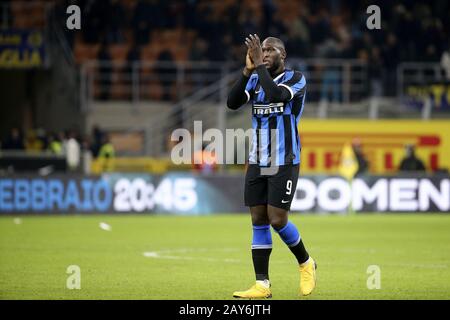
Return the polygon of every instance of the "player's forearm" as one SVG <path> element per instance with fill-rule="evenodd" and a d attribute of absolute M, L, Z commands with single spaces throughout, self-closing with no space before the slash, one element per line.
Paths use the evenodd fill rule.
<path fill-rule="evenodd" d="M 247 93 L 246 95 L 245 90 L 248 80 L 250 79 L 246 75 L 242 74 L 238 81 L 234 84 L 228 96 L 227 103 L 228 108 L 235 110 L 237 109 L 247 102 L 248 98 Z"/>
<path fill-rule="evenodd" d="M 256 69 L 259 79 L 260 83 L 264 90 L 266 98 L 269 102 L 282 102 L 290 100 L 290 92 L 286 89 L 275 84 L 268 71 L 265 65 L 259 65 Z"/>

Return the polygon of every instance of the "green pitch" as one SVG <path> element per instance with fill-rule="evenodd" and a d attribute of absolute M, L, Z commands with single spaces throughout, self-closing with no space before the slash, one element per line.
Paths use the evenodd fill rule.
<path fill-rule="evenodd" d="M 219 215 L 202 217 L 85 215 L 81 216 L 22 216 L 20 222 L 9 217 L 0 217 L 0 299 L 230 299 L 233 291 L 246 288 L 254 283 L 250 249 L 251 231 L 249 215 Z M 291 220 L 298 226 L 307 248 L 318 263 L 318 287 L 311 297 L 303 298 L 298 297 L 299 274 L 294 258 L 277 234 L 273 233 L 274 248 L 271 258 L 270 272 L 274 299 L 450 299 L 450 215 L 391 215 L 327 216 L 299 215 L 291 214 Z M 66 289 L 69 265 L 78 265 L 81 271 L 81 290 Z M 381 273 L 381 289 L 368 290 L 367 285 L 368 275 L 367 268 L 371 265 L 379 266 Z M 109 232 L 98 227 L 102 221 L 112 227 Z"/>

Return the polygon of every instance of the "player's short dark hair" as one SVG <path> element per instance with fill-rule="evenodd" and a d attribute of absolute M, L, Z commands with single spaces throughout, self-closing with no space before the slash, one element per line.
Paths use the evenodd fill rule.
<path fill-rule="evenodd" d="M 275 43 L 275 45 L 279 48 L 283 48 L 281 49 L 285 50 L 285 46 L 283 41 L 281 39 L 274 37 L 268 37 L 263 41 L 269 41 Z"/>

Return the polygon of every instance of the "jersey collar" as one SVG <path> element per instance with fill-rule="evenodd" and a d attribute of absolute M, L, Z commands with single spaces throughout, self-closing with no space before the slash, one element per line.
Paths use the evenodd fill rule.
<path fill-rule="evenodd" d="M 274 82 L 278 81 L 280 78 L 284 76 L 285 72 L 284 70 L 283 72 L 273 79 Z"/>

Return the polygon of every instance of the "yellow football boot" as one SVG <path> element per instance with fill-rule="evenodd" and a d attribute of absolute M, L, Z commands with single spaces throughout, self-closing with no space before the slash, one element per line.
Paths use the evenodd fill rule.
<path fill-rule="evenodd" d="M 310 294 L 314 289 L 316 285 L 316 272 L 317 266 L 315 262 L 312 257 L 310 257 L 307 262 L 306 262 L 299 267 L 300 273 L 300 293 L 304 296 L 306 296 Z"/>
<path fill-rule="evenodd" d="M 237 291 L 233 293 L 233 297 L 235 298 L 254 299 L 260 299 L 271 298 L 272 294 L 270 288 L 267 288 L 263 285 L 258 282 L 249 289 L 245 291 Z"/>

